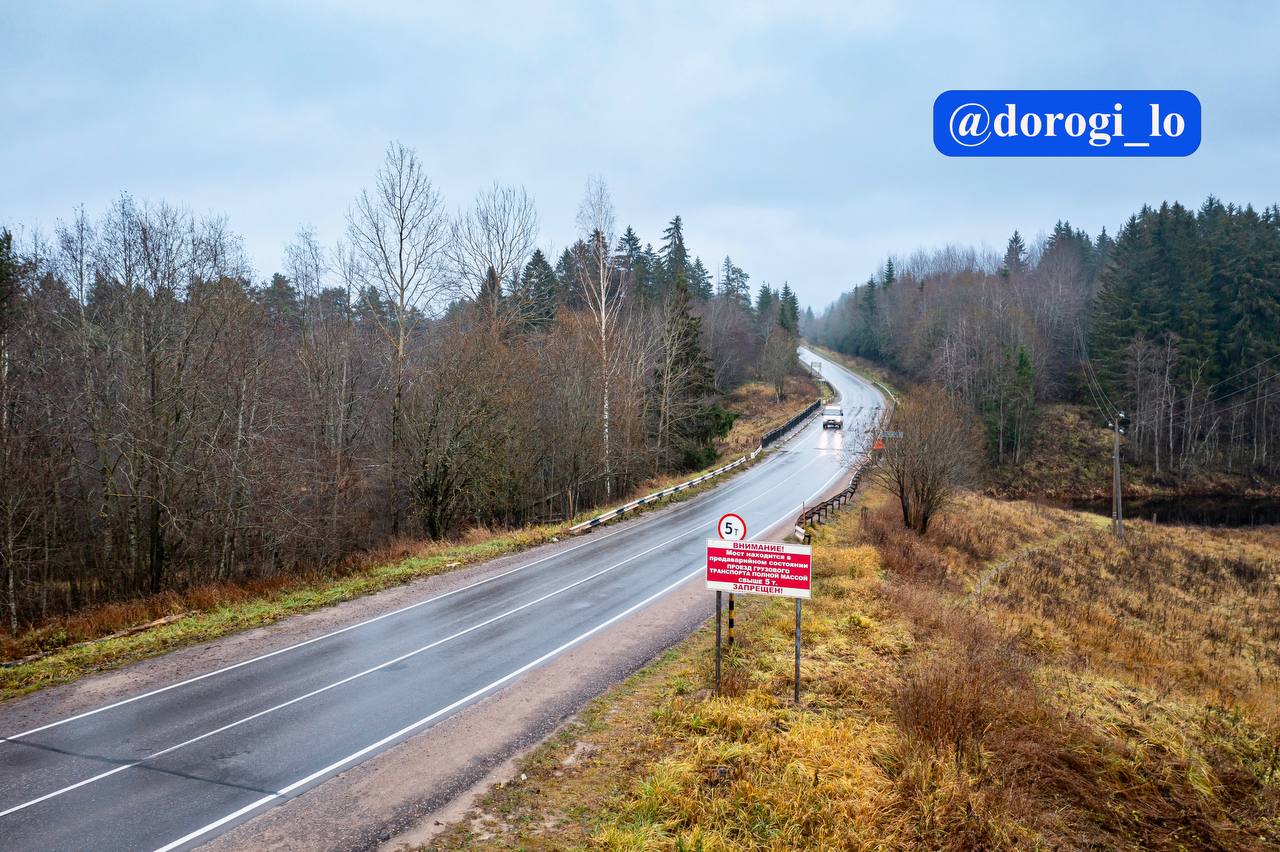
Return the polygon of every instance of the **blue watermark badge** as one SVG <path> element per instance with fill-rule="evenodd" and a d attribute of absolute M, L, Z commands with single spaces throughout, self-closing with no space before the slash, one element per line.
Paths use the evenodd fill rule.
<path fill-rule="evenodd" d="M 1201 106 L 1197 96 L 1185 90 L 954 90 L 941 93 L 933 104 L 933 134 L 935 147 L 944 155 L 958 157 L 1099 157 L 1103 156 L 1178 157 L 1193 154 L 1201 142 Z"/>

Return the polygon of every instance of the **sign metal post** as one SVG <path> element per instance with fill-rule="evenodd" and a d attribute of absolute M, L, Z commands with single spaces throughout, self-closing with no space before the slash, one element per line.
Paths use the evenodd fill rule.
<path fill-rule="evenodd" d="M 800 697 L 800 669 L 801 647 L 801 617 L 802 599 L 797 597 L 795 601 L 795 664 L 794 687 L 794 703 L 799 705 Z"/>
<path fill-rule="evenodd" d="M 716 590 L 716 633 L 715 656 L 715 689 L 716 695 L 721 695 L 721 656 L 722 652 L 721 641 L 721 615 L 722 591 Z"/>

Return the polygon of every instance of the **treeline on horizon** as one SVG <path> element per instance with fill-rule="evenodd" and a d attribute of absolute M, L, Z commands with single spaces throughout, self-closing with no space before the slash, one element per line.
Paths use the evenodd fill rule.
<path fill-rule="evenodd" d="M 373 184 L 352 203 L 345 235 L 328 248 L 307 228 L 285 249 L 285 269 L 256 285 L 238 238 L 225 219 L 122 196 L 99 218 L 78 210 L 49 235 L 33 234 L 21 245 L 0 228 L 0 593 L 8 630 L 86 605 L 174 588 L 318 567 L 405 537 L 440 537 L 474 525 L 510 525 L 564 518 L 621 496 L 648 477 L 706 466 L 734 417 L 721 404 L 726 393 L 748 379 L 766 379 L 778 388 L 795 367 L 799 308 L 790 287 L 763 287 L 753 301 L 748 274 L 726 257 L 715 276 L 686 247 L 683 221 L 674 216 L 655 250 L 629 227 L 615 235 L 613 205 L 603 181 L 589 180 L 578 216 L 579 239 L 552 262 L 538 247 L 537 209 L 523 189 L 494 185 L 479 192 L 471 207 L 450 215 L 412 149 L 391 145 Z"/>
<path fill-rule="evenodd" d="M 1280 470 L 1276 453 L 1280 424 L 1280 205 L 1258 211 L 1210 198 L 1195 211 L 1173 202 L 1144 207 L 1126 222 L 1113 240 L 1104 230 L 1095 238 L 1063 221 L 1031 248 L 1015 230 L 1003 258 L 955 247 L 889 262 L 865 283 L 848 291 L 818 317 L 806 312 L 801 329 L 817 342 L 842 352 L 882 363 L 915 381 L 935 383 L 981 418 L 992 463 L 1020 463 L 1035 431 L 1039 404 L 1061 401 L 1090 404 L 1100 425 L 1117 420 L 1127 429 L 1126 451 L 1157 470 L 1179 474 L 1208 469 L 1275 476 Z"/>

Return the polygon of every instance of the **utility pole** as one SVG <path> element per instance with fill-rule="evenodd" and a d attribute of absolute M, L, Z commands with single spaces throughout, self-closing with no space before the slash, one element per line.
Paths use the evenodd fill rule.
<path fill-rule="evenodd" d="M 1124 541 L 1122 496 L 1120 466 L 1120 437 L 1124 431 L 1119 422 L 1125 417 L 1124 412 L 1117 412 L 1116 420 L 1108 424 L 1113 430 L 1113 501 L 1112 506 L 1113 528 L 1116 537 L 1119 541 Z"/>

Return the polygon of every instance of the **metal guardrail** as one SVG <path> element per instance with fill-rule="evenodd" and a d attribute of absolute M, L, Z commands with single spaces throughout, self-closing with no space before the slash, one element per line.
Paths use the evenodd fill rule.
<path fill-rule="evenodd" d="M 647 495 L 610 511 L 570 527 L 569 532 L 576 533 L 590 529 L 622 516 L 627 512 L 652 503 L 663 498 L 696 486 L 712 478 L 753 460 L 769 446 L 775 443 L 792 430 L 809 419 L 821 408 L 823 400 L 817 399 L 785 424 L 762 435 L 759 446 L 749 454 L 696 478 Z"/>
<path fill-rule="evenodd" d="M 760 449 L 766 448 L 801 423 L 816 413 L 823 403 L 823 399 L 818 399 L 811 404 L 786 423 L 779 427 L 766 433 L 760 440 Z"/>

